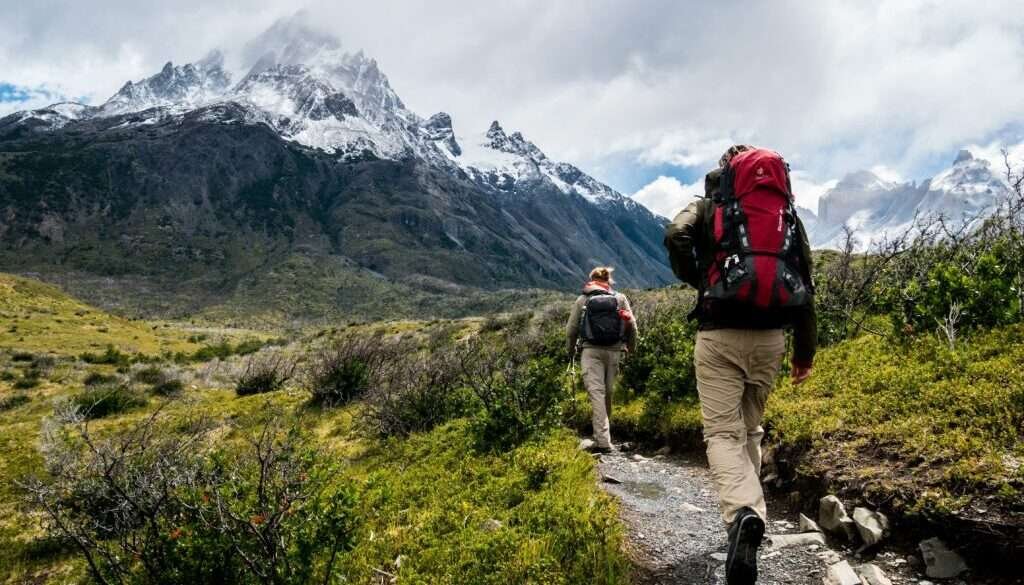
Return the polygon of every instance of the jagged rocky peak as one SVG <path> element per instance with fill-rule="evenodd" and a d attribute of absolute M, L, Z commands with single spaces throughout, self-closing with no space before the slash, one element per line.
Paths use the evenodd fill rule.
<path fill-rule="evenodd" d="M 241 81 L 234 91 L 235 96 L 238 100 L 248 102 L 269 112 L 287 116 L 295 116 L 315 121 L 325 120 L 332 117 L 340 121 L 347 116 L 358 116 L 359 112 L 352 100 L 323 80 L 312 75 L 307 67 L 299 65 L 276 65 L 268 68 L 252 72 Z"/>
<path fill-rule="evenodd" d="M 378 122 L 392 118 L 415 119 L 414 114 L 409 113 L 375 60 L 366 56 L 361 50 L 354 53 L 346 52 L 340 41 L 333 35 L 319 29 L 306 13 L 301 12 L 290 18 L 279 21 L 266 31 L 248 43 L 243 50 L 243 57 L 246 62 L 253 63 L 251 73 L 279 65 L 301 65 L 307 67 L 313 75 L 319 76 L 352 99 L 365 117 Z"/>
<path fill-rule="evenodd" d="M 421 125 L 423 132 L 428 139 L 439 143 L 453 155 L 457 156 L 461 155 L 462 151 L 455 137 L 450 115 L 444 112 L 440 112 L 433 115 Z"/>
<path fill-rule="evenodd" d="M 172 105 L 186 107 L 195 107 L 209 102 L 223 95 L 230 86 L 230 76 L 223 68 L 223 55 L 216 49 L 197 62 L 178 66 L 169 61 L 163 67 L 159 73 L 137 82 L 128 81 L 119 91 L 100 107 L 101 114 L 107 115 L 137 111 L 155 107 Z"/>
<path fill-rule="evenodd" d="M 497 120 L 494 120 L 485 135 L 487 139 L 487 146 L 495 150 L 512 154 L 524 156 L 536 162 L 544 160 L 547 158 L 544 154 L 538 147 L 528 140 L 518 131 L 508 135 Z"/>
<path fill-rule="evenodd" d="M 970 151 L 965 149 L 961 149 L 958 153 L 953 163 L 955 165 L 957 165 L 969 161 L 974 160 L 974 156 Z"/>

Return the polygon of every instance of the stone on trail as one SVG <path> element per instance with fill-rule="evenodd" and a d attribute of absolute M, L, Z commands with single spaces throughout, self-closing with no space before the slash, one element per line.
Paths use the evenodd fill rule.
<path fill-rule="evenodd" d="M 967 565 L 960 555 L 947 547 L 945 543 L 936 537 L 921 542 L 919 545 L 925 565 L 925 574 L 932 578 L 943 579 L 956 577 L 968 569 Z"/>
<path fill-rule="evenodd" d="M 672 450 L 670 446 L 666 445 L 657 450 L 655 453 L 657 455 L 666 456 L 671 454 Z"/>
<path fill-rule="evenodd" d="M 770 548 L 774 550 L 793 546 L 826 545 L 824 534 L 811 532 L 809 533 L 768 535 L 767 537 L 771 543 Z"/>
<path fill-rule="evenodd" d="M 801 513 L 799 516 L 799 528 L 800 532 L 824 532 L 821 528 L 816 522 L 805 515 Z"/>
<path fill-rule="evenodd" d="M 642 455 L 637 453 L 637 454 L 632 455 L 631 459 L 636 462 L 642 462 L 647 461 L 647 458 Z"/>
<path fill-rule="evenodd" d="M 595 440 L 583 438 L 579 443 L 578 449 L 585 451 L 589 451 L 593 449 L 596 445 Z"/>
<path fill-rule="evenodd" d="M 727 553 L 717 552 L 715 553 L 711 553 L 710 556 L 713 560 L 724 563 L 727 559 Z"/>
<path fill-rule="evenodd" d="M 848 539 L 853 540 L 856 535 L 856 527 L 853 520 L 848 516 L 842 503 L 835 495 L 828 495 L 821 499 L 819 505 L 819 517 L 818 522 L 820 526 L 826 530 L 835 534 L 846 536 Z"/>
<path fill-rule="evenodd" d="M 858 507 L 854 509 L 853 520 L 862 539 L 867 547 L 877 545 L 884 537 L 889 529 L 889 521 L 885 515 L 862 507 Z"/>
<path fill-rule="evenodd" d="M 870 563 L 856 567 L 856 571 L 866 585 L 892 585 L 892 582 L 878 566 Z"/>
<path fill-rule="evenodd" d="M 829 567 L 827 576 L 824 581 L 828 585 L 862 585 L 860 578 L 850 565 L 849 562 L 844 560 L 834 564 Z"/>
<path fill-rule="evenodd" d="M 705 511 L 703 509 L 697 506 L 687 502 L 683 502 L 681 507 L 684 511 L 697 513 Z"/>
<path fill-rule="evenodd" d="M 601 478 L 603 482 L 611 484 L 620 484 L 623 482 L 616 477 L 602 473 Z"/>

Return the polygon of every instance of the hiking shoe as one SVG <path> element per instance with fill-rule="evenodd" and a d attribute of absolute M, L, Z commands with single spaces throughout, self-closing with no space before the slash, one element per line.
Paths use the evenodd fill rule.
<path fill-rule="evenodd" d="M 726 564 L 726 580 L 728 585 L 753 585 L 757 579 L 757 553 L 765 531 L 765 523 L 751 508 L 743 508 L 739 512 L 729 530 L 729 546 Z"/>

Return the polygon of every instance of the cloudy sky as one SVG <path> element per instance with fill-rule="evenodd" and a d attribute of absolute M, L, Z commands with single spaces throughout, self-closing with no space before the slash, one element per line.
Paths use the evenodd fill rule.
<path fill-rule="evenodd" d="M 271 24 L 304 6 L 311 20 L 376 58 L 407 106 L 425 116 L 442 110 L 452 114 L 457 132 L 479 132 L 496 118 L 509 130 L 520 130 L 555 159 L 569 161 L 667 216 L 702 189 L 702 176 L 729 143 L 750 142 L 779 149 L 792 164 L 798 200 L 813 209 L 820 194 L 847 171 L 870 167 L 889 178 L 924 179 L 950 163 L 958 149 L 967 146 L 995 155 L 1000 144 L 1020 143 L 1024 117 L 1024 15 L 1016 2 L 999 0 L 887 1 L 849 0 L 716 2 L 587 0 L 425 1 L 177 0 L 3 1 L 0 29 L 0 113 L 44 105 L 64 98 L 99 104 L 128 80 L 152 75 L 168 60 L 184 64 L 219 46 L 229 55 Z"/>

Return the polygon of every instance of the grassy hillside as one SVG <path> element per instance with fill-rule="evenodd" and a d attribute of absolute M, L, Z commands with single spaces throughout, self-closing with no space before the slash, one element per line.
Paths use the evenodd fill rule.
<path fill-rule="evenodd" d="M 192 352 L 202 347 L 205 342 L 214 338 L 235 339 L 267 336 L 251 331 L 213 327 L 196 327 L 160 321 L 151 322 L 126 319 L 95 308 L 69 296 L 58 288 L 35 280 L 0 273 L 0 347 L 37 353 L 46 352 L 61 355 L 76 355 L 86 352 L 101 352 L 111 346 L 124 353 L 155 356 L 163 353 Z"/>
<path fill-rule="evenodd" d="M 360 401 L 329 407 L 311 400 L 309 367 L 344 339 L 366 339 L 371 352 L 398 342 L 415 364 L 431 352 L 476 335 L 498 335 L 528 326 L 530 315 L 429 322 L 396 321 L 329 328 L 256 354 L 201 356 L 179 361 L 124 354 L 110 363 L 89 363 L 77 354 L 94 348 L 88 340 L 102 327 L 108 331 L 102 341 L 126 352 L 188 352 L 199 346 L 186 338 L 187 330 L 122 319 L 91 309 L 49 286 L 5 276 L 6 296 L 18 316 L 30 315 L 38 329 L 10 341 L 16 349 L 0 349 L 0 503 L 0 583 L 77 583 L 88 579 L 87 563 L 71 541 L 57 537 L 39 507 L 27 506 L 25 482 L 34 477 L 57 477 L 61 460 L 85 480 L 52 492 L 50 498 L 68 498 L 70 518 L 107 513 L 82 504 L 109 497 L 99 476 L 91 475 L 83 431 L 96 445 L 137 439 L 154 442 L 136 450 L 124 465 L 139 472 L 162 460 L 164 442 L 198 440 L 172 457 L 196 460 L 203 472 L 188 481 L 210 481 L 214 470 L 244 464 L 224 486 L 193 491 L 184 483 L 175 490 L 201 507 L 212 497 L 226 497 L 231 507 L 249 511 L 262 505 L 249 479 L 260 433 L 271 432 L 277 449 L 271 469 L 281 461 L 290 462 L 266 489 L 286 494 L 314 483 L 319 491 L 284 511 L 280 521 L 296 544 L 288 553 L 317 574 L 328 564 L 351 582 L 367 583 L 394 576 L 401 582 L 448 583 L 625 583 L 628 565 L 622 550 L 622 531 L 613 501 L 595 485 L 592 457 L 577 450 L 575 434 L 563 429 L 538 426 L 495 449 L 481 443 L 481 428 L 500 433 L 517 419 L 491 421 L 487 404 L 469 403 L 440 419 L 432 416 L 449 398 L 423 401 L 426 408 L 402 416 L 430 417 L 419 433 L 382 435 L 373 425 L 370 404 Z M 166 524 L 179 516 L 169 515 L 160 526 L 158 544 L 178 560 L 175 568 L 194 578 L 222 581 L 214 572 L 223 564 L 203 551 L 223 550 L 224 540 L 202 532 L 202 524 Z M 281 387 L 262 388 L 252 395 L 238 395 L 236 382 L 270 355 L 297 362 L 297 374 Z M 264 530 L 269 522 L 265 513 L 241 512 L 242 532 Z M 344 543 L 328 560 L 316 552 L 329 540 L 322 528 Z M 78 404 L 79 423 L 62 418 L 68 404 Z M 54 444 L 77 454 L 71 458 L 53 457 Z M 146 427 L 152 416 L 160 425 Z"/>

